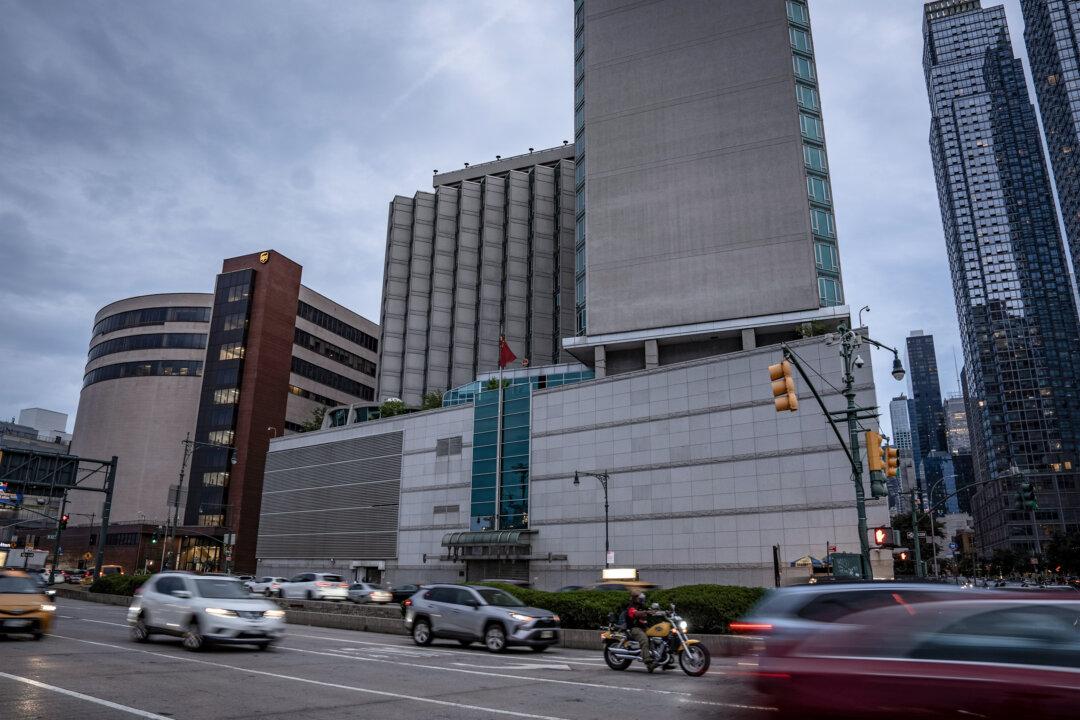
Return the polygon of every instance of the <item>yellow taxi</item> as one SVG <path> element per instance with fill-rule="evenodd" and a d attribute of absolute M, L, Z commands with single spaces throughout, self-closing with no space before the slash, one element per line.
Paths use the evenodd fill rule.
<path fill-rule="evenodd" d="M 42 588 L 25 572 L 9 569 L 0 569 L 0 634 L 30 634 L 38 641 L 51 629 L 56 608 Z"/>

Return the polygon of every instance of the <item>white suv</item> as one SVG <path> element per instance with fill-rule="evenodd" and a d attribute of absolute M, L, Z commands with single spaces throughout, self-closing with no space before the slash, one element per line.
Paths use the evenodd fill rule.
<path fill-rule="evenodd" d="M 283 598 L 289 598 L 315 600 L 327 600 L 342 601 L 347 599 L 350 583 L 344 581 L 340 575 L 327 573 L 303 573 L 292 577 L 288 582 L 280 584 L 279 591 L 279 596 Z"/>
<path fill-rule="evenodd" d="M 238 579 L 229 577 L 211 577 L 172 572 L 154 575 L 140 588 L 129 609 L 127 617 L 133 641 L 145 642 L 154 634 L 182 635 L 184 647 L 197 651 L 209 643 L 230 643 L 253 644 L 263 651 L 283 636 L 285 613 L 269 600 L 253 597 Z"/>

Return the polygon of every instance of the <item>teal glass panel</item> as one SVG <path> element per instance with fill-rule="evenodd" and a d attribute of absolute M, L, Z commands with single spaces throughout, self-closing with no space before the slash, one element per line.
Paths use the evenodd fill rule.
<path fill-rule="evenodd" d="M 495 488 L 476 488 L 474 487 L 471 494 L 472 502 L 474 509 L 478 504 L 485 503 L 493 503 L 495 500 Z"/>
<path fill-rule="evenodd" d="M 789 28 L 789 37 L 791 46 L 797 50 L 804 52 L 812 52 L 810 36 L 805 30 L 794 28 Z"/>
<path fill-rule="evenodd" d="M 529 427 L 526 425 L 525 427 L 513 428 L 508 429 L 504 427 L 503 439 L 504 445 L 510 442 L 527 441 L 529 438 Z"/>
<path fill-rule="evenodd" d="M 809 81 L 814 81 L 816 76 L 813 62 L 808 58 L 796 54 L 793 58 L 793 66 L 795 74 L 798 78 Z"/>
<path fill-rule="evenodd" d="M 796 87 L 796 95 L 798 104 L 802 107 L 809 110 L 816 111 L 820 109 L 817 91 L 812 87 L 797 82 Z"/>
<path fill-rule="evenodd" d="M 807 145 L 803 145 L 804 162 L 807 167 L 818 172 L 827 172 L 827 161 L 825 151 L 821 148 Z"/>
<path fill-rule="evenodd" d="M 500 515 L 500 529 L 524 529 L 528 527 L 527 522 L 528 517 L 526 513 L 519 513 L 521 514 L 505 515 Z"/>
<path fill-rule="evenodd" d="M 481 460 L 494 460 L 497 455 L 497 449 L 494 443 L 494 437 L 492 437 L 492 443 L 489 445 L 474 445 L 473 452 L 473 457 L 474 461 Z"/>
<path fill-rule="evenodd" d="M 815 242 L 815 260 L 818 268 L 826 271 L 835 272 L 839 271 L 839 262 L 838 253 L 836 247 L 829 243 Z"/>
<path fill-rule="evenodd" d="M 471 531 L 493 530 L 495 526 L 494 505 L 489 510 L 479 511 L 474 507 L 471 520 L 470 527 Z"/>
<path fill-rule="evenodd" d="M 493 472 L 481 474 L 479 473 L 473 476 L 472 485 L 474 488 L 495 487 L 496 481 L 496 474 Z"/>
<path fill-rule="evenodd" d="M 474 477 L 481 474 L 489 473 L 494 474 L 497 470 L 497 460 L 493 458 L 492 459 L 480 460 L 474 460 L 472 468 Z"/>
<path fill-rule="evenodd" d="M 506 440 L 506 432 L 511 429 L 523 429 L 527 432 L 529 424 L 529 415 L 526 413 L 507 414 L 503 419 L 504 441 Z"/>
<path fill-rule="evenodd" d="M 809 198 L 814 201 L 822 203 L 829 203 L 831 199 L 827 181 L 822 178 L 815 176 L 808 176 L 807 181 L 807 189 Z"/>
<path fill-rule="evenodd" d="M 831 212 L 827 210 L 818 208 L 811 208 L 811 224 L 814 234 L 826 237 L 835 237 L 835 229 L 833 217 Z"/>
<path fill-rule="evenodd" d="M 794 0 L 787 0 L 786 5 L 787 16 L 790 21 L 798 24 L 807 25 L 809 22 L 808 12 L 806 6 L 801 2 Z"/>

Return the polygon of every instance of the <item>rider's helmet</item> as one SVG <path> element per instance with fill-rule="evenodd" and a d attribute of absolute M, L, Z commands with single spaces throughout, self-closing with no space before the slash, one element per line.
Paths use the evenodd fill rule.
<path fill-rule="evenodd" d="M 644 592 L 638 592 L 633 598 L 634 603 L 644 607 L 646 604 L 646 596 Z"/>

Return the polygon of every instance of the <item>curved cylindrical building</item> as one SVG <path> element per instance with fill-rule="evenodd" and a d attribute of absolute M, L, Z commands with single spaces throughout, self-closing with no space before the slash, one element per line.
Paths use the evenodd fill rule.
<path fill-rule="evenodd" d="M 170 293 L 139 296 L 120 300 L 103 307 L 95 316 L 71 447 L 72 454 L 97 459 L 119 458 L 111 516 L 112 523 L 165 521 L 169 485 L 177 483 L 183 456 L 182 440 L 195 426 L 214 295 L 207 293 Z M 95 493 L 70 492 L 68 506 L 74 524 L 88 524 L 92 512 L 99 522 L 103 498 Z"/>

